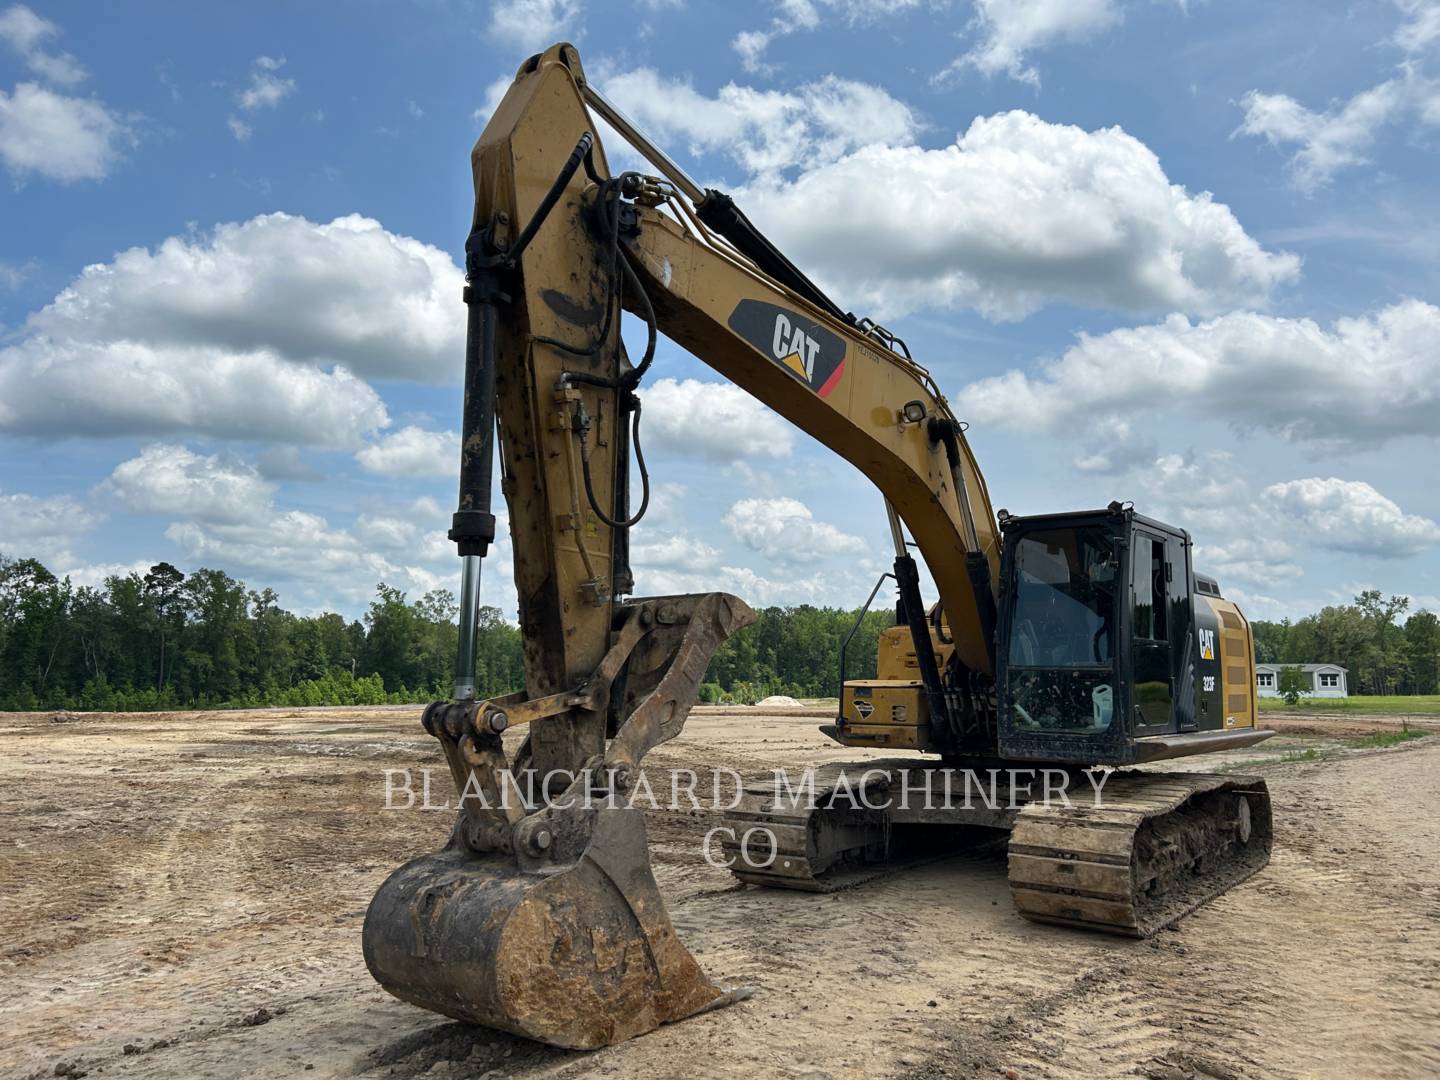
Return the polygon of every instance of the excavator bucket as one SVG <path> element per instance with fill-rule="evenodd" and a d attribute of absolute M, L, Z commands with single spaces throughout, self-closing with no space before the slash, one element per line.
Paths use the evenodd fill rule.
<path fill-rule="evenodd" d="M 618 1042 L 735 999 L 709 981 L 675 933 L 649 865 L 642 809 L 597 810 L 589 843 L 576 861 L 564 869 L 529 872 L 504 853 L 475 854 L 456 841 L 439 853 L 412 860 L 389 878 L 372 901 L 364 924 L 364 953 L 369 970 L 386 989 L 403 1000 L 440 1013 L 562 1047 L 587 1050 Z"/>
<path fill-rule="evenodd" d="M 719 593 L 633 601 L 626 605 L 612 646 L 584 687 L 541 699 L 438 703 L 426 711 L 425 727 L 442 742 L 463 807 L 447 847 L 403 865 L 386 880 L 370 903 L 363 930 L 364 958 L 374 978 L 395 996 L 424 1008 L 561 1047 L 587 1050 L 612 1044 L 713 1007 L 742 999 L 748 991 L 722 991 L 707 978 L 674 931 L 650 866 L 640 791 L 638 765 L 648 749 L 679 734 L 713 653 L 728 635 L 753 620 L 753 612 L 736 598 Z M 623 701 L 619 724 L 604 753 L 558 784 L 541 783 L 537 798 L 525 790 L 541 777 L 533 767 L 529 735 L 510 770 L 498 733 L 511 722 L 603 724 L 612 693 Z"/>

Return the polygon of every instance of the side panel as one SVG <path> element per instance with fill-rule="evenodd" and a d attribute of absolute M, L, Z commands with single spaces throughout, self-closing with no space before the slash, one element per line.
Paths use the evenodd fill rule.
<path fill-rule="evenodd" d="M 922 682 L 917 681 L 851 680 L 843 688 L 840 740 L 845 745 L 917 750 L 928 750 L 931 740 L 928 708 Z"/>
<path fill-rule="evenodd" d="M 1207 596 L 1206 601 L 1219 621 L 1218 639 L 1223 728 L 1255 727 L 1257 720 L 1257 709 L 1255 689 L 1255 665 L 1252 636 L 1248 621 L 1232 601 Z"/>
<path fill-rule="evenodd" d="M 1196 593 L 1194 607 L 1196 647 L 1196 685 L 1195 689 L 1197 726 L 1200 731 L 1218 730 L 1224 727 L 1224 701 L 1221 666 L 1220 618 L 1213 605 L 1215 600 Z"/>

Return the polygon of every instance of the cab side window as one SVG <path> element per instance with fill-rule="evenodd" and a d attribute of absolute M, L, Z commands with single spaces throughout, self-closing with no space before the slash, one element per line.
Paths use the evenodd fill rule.
<path fill-rule="evenodd" d="M 1142 535 L 1136 538 L 1133 566 L 1133 634 L 1135 638 L 1162 642 L 1169 640 L 1168 629 L 1167 580 L 1165 542 Z"/>

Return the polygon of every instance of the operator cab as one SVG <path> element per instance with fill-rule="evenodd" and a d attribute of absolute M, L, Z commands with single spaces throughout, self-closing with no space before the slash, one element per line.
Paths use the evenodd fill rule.
<path fill-rule="evenodd" d="M 1105 510 L 1023 517 L 1000 515 L 1003 542 L 996 659 L 999 752 L 1004 757 L 1084 763 L 1126 763 L 1136 760 L 1132 739 L 1199 730 L 1196 713 L 1196 645 L 1191 540 L 1185 531 L 1139 515 L 1127 505 L 1113 503 Z"/>

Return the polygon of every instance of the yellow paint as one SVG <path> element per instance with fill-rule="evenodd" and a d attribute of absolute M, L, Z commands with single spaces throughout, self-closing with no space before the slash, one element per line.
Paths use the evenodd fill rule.
<path fill-rule="evenodd" d="M 842 712 L 844 722 L 841 741 L 847 745 L 884 747 L 923 750 L 929 745 L 929 714 L 922 684 L 915 679 L 899 680 L 848 680 L 845 685 Z"/>
<path fill-rule="evenodd" d="M 1218 641 L 1221 696 L 1221 713 L 1225 730 L 1257 726 L 1256 680 L 1253 638 L 1248 620 L 1234 603 L 1225 599 L 1197 596 L 1196 600 L 1208 603 L 1219 621 Z"/>

